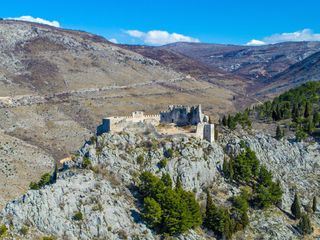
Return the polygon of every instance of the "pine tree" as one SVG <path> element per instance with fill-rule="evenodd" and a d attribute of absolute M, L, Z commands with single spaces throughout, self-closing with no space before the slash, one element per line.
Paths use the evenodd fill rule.
<path fill-rule="evenodd" d="M 172 183 L 173 185 L 172 180 L 169 174 L 170 173 L 164 173 L 161 178 L 161 180 L 164 184 L 167 188 L 168 187 L 172 188 Z"/>
<path fill-rule="evenodd" d="M 282 139 L 283 135 L 283 133 L 279 125 L 277 125 L 276 132 L 276 139 L 278 140 Z"/>
<path fill-rule="evenodd" d="M 162 214 L 162 210 L 160 204 L 152 198 L 148 197 L 147 197 L 143 199 L 145 200 L 144 201 L 143 218 L 147 221 L 148 225 L 152 228 L 155 228 L 159 226 L 161 222 Z"/>
<path fill-rule="evenodd" d="M 213 229 L 213 228 L 215 225 L 215 221 L 214 217 L 216 213 L 217 209 L 212 200 L 212 198 L 209 192 L 207 190 L 207 194 L 206 207 L 205 216 L 204 225 L 209 229 Z"/>
<path fill-rule="evenodd" d="M 295 193 L 294 200 L 291 206 L 291 212 L 295 219 L 300 219 L 301 217 L 301 206 L 299 197 L 297 193 Z"/>
<path fill-rule="evenodd" d="M 316 196 L 313 197 L 312 208 L 313 212 L 316 212 L 317 210 L 317 200 Z"/>
<path fill-rule="evenodd" d="M 313 231 L 313 230 L 309 216 L 306 214 L 302 214 L 301 218 L 298 225 L 298 228 L 303 235 L 307 235 L 312 233 Z"/>

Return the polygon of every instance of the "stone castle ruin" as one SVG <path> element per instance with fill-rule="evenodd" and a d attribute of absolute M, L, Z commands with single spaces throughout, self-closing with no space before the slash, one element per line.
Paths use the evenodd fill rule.
<path fill-rule="evenodd" d="M 120 116 L 104 118 L 102 121 L 102 124 L 97 127 L 97 136 L 107 132 L 119 132 L 123 131 L 126 127 L 133 123 L 137 123 L 142 122 L 151 124 L 157 126 L 160 124 L 173 124 L 178 127 L 187 126 L 196 126 L 196 133 L 188 133 L 188 135 L 198 137 L 196 138 L 204 139 L 210 142 L 214 142 L 214 124 L 209 124 L 209 117 L 202 113 L 201 105 L 193 106 L 170 105 L 167 111 L 163 111 L 156 115 L 145 115 L 143 111 L 138 111 L 132 112 L 131 116 Z"/>
<path fill-rule="evenodd" d="M 201 109 L 201 105 L 189 107 L 187 106 L 180 106 L 170 105 L 167 111 L 160 112 L 160 122 L 163 123 L 174 123 L 178 126 L 195 125 L 196 125 L 203 122 L 208 122 L 208 116 L 207 116 L 203 114 Z"/>

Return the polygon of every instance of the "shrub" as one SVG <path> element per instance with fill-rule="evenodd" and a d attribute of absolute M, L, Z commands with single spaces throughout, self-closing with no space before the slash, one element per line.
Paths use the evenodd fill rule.
<path fill-rule="evenodd" d="M 75 213 L 73 217 L 73 220 L 78 221 L 84 220 L 83 219 L 83 215 L 81 211 L 79 211 Z"/>
<path fill-rule="evenodd" d="M 144 159 L 143 155 L 139 155 L 137 158 L 137 162 L 140 166 L 141 165 L 144 163 Z"/>
<path fill-rule="evenodd" d="M 34 182 L 32 182 L 29 184 L 29 188 L 32 190 L 37 190 L 45 186 L 45 185 L 49 185 L 51 182 L 52 177 L 50 173 L 46 173 L 42 175 L 38 183 Z"/>
<path fill-rule="evenodd" d="M 21 230 L 20 228 L 20 233 L 23 235 L 27 235 L 27 234 L 29 230 L 30 229 L 26 226 L 22 226 Z"/>
<path fill-rule="evenodd" d="M 46 173 L 42 175 L 40 181 L 39 180 L 38 184 L 40 188 L 46 185 L 49 185 L 51 181 L 51 175 L 50 173 Z"/>
<path fill-rule="evenodd" d="M 42 240 L 55 240 L 58 238 L 51 236 L 44 236 L 43 235 Z"/>
<path fill-rule="evenodd" d="M 89 158 L 85 157 L 83 157 L 82 166 L 83 168 L 87 168 L 91 166 L 91 162 Z"/>
<path fill-rule="evenodd" d="M 299 127 L 296 132 L 296 141 L 300 142 L 301 141 L 305 139 L 308 135 L 304 132 L 302 128 Z"/>
<path fill-rule="evenodd" d="M 29 184 L 29 188 L 32 190 L 37 190 L 41 188 L 39 186 L 38 183 L 32 182 Z"/>
<path fill-rule="evenodd" d="M 103 207 L 101 203 L 99 201 L 97 204 L 92 207 L 93 212 L 94 211 L 98 211 L 101 212 L 103 209 Z"/>
<path fill-rule="evenodd" d="M 170 158 L 172 158 L 174 153 L 172 149 L 171 148 L 165 151 L 165 157 Z"/>
<path fill-rule="evenodd" d="M 4 224 L 0 226 L 0 236 L 1 236 L 5 235 L 8 229 L 7 230 L 6 224 L 5 226 Z"/>
<path fill-rule="evenodd" d="M 168 160 L 167 159 L 163 159 L 159 161 L 158 166 L 160 168 L 165 168 L 167 164 Z"/>

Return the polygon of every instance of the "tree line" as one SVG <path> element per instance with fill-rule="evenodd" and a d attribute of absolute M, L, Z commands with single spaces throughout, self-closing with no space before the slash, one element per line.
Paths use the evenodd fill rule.
<path fill-rule="evenodd" d="M 320 82 L 309 82 L 290 90 L 273 99 L 251 109 L 247 109 L 234 115 L 223 116 L 220 122 L 223 126 L 227 127 L 232 130 L 235 129 L 238 124 L 245 128 L 251 128 L 252 120 L 258 120 L 266 122 L 279 122 L 284 120 L 288 120 L 284 123 L 295 132 L 297 141 L 301 141 L 310 135 L 317 135 L 316 129 L 320 128 Z M 276 138 L 281 139 L 284 135 L 284 131 L 277 125 Z"/>

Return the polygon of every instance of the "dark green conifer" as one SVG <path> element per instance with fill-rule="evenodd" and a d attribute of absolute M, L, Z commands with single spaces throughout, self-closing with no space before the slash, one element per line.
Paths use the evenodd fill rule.
<path fill-rule="evenodd" d="M 313 231 L 313 227 L 312 227 L 310 219 L 308 215 L 306 214 L 302 214 L 301 218 L 298 225 L 298 228 L 303 235 L 307 235 L 312 233 Z"/>
<path fill-rule="evenodd" d="M 276 132 L 276 139 L 278 140 L 282 139 L 283 135 L 283 131 L 281 129 L 279 125 L 277 125 Z"/>
<path fill-rule="evenodd" d="M 152 198 L 148 197 L 144 198 L 143 214 L 142 214 L 144 219 L 146 220 L 148 225 L 152 228 L 156 228 L 157 227 L 161 224 L 162 216 L 162 210 L 160 204 Z"/>
<path fill-rule="evenodd" d="M 297 193 L 295 193 L 294 200 L 291 206 L 291 212 L 295 219 L 300 219 L 301 217 L 301 206 L 300 199 Z"/>
<path fill-rule="evenodd" d="M 317 200 L 316 196 L 313 197 L 312 208 L 313 212 L 316 212 L 317 210 Z"/>
<path fill-rule="evenodd" d="M 172 180 L 169 174 L 170 173 L 164 173 L 162 176 L 161 180 L 164 184 L 167 188 L 168 187 L 172 188 L 172 183 L 173 185 Z"/>
<path fill-rule="evenodd" d="M 319 124 L 320 120 L 320 115 L 318 111 L 316 111 L 315 113 L 314 111 L 313 118 L 313 123 L 316 128 Z"/>
<path fill-rule="evenodd" d="M 311 106 L 309 102 L 307 101 L 305 105 L 304 118 L 308 118 L 311 114 Z"/>

